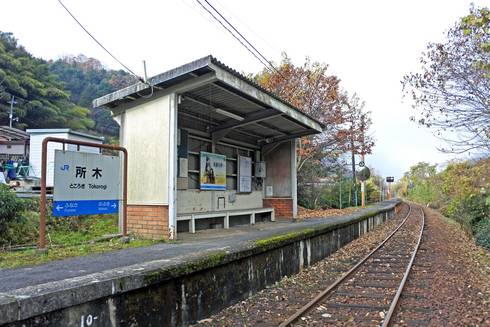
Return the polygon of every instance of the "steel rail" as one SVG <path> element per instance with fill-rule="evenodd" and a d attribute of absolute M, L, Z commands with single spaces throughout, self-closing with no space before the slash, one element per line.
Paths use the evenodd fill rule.
<path fill-rule="evenodd" d="M 425 213 L 422 207 L 420 209 L 422 213 L 422 222 L 418 240 L 410 261 L 406 269 L 402 280 L 395 296 L 393 299 L 389 309 L 383 321 L 382 327 L 388 327 L 398 304 L 399 299 L 403 290 L 411 270 L 414 261 L 422 240 L 425 223 Z"/>
<path fill-rule="evenodd" d="M 324 298 L 341 283 L 345 280 L 354 272 L 366 261 L 384 245 L 387 241 L 391 239 L 394 234 L 405 224 L 411 213 L 412 209 L 411 205 L 407 203 L 409 206 L 409 211 L 407 215 L 403 220 L 391 234 L 386 238 L 374 249 L 362 259 L 353 267 L 343 275 L 327 288 L 319 294 L 309 302 L 297 311 L 286 320 L 279 325 L 279 327 L 286 327 L 290 325 L 306 312 L 310 310 L 317 303 Z"/>

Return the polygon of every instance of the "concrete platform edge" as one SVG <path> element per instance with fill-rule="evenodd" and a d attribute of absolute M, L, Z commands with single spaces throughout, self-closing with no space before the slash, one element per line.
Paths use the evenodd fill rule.
<path fill-rule="evenodd" d="M 120 268 L 103 271 L 87 275 L 18 289 L 0 294 L 0 325 L 23 320 L 65 308 L 135 290 L 183 276 L 188 275 L 272 250 L 300 240 L 307 239 L 357 222 L 376 215 L 392 210 L 400 201 L 395 200 L 388 203 L 381 208 L 367 208 L 353 214 L 350 220 L 340 223 L 326 223 L 308 227 L 300 226 L 292 232 L 275 234 L 264 240 L 258 239 L 242 243 L 228 250 L 216 248 L 199 254 L 193 254 L 175 258 L 150 261 Z"/>

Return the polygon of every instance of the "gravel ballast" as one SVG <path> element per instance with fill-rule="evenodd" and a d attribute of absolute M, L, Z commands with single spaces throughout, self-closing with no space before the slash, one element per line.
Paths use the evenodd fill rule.
<path fill-rule="evenodd" d="M 423 306 L 429 309 L 430 314 L 422 318 L 427 326 L 490 326 L 490 253 L 475 245 L 457 225 L 447 220 L 435 211 L 426 208 L 426 231 L 421 245 L 422 249 L 417 256 L 414 269 L 420 272 L 411 274 L 419 279 L 421 274 L 426 277 L 419 282 L 408 283 L 407 290 L 413 293 L 417 292 L 424 301 Z M 400 222 L 408 212 L 407 205 L 403 204 L 400 210 L 393 219 L 380 226 L 371 232 L 353 241 L 329 257 L 293 276 L 287 277 L 274 285 L 261 291 L 253 296 L 230 307 L 209 318 L 202 320 L 193 326 L 276 326 L 332 283 L 383 240 Z M 413 321 L 403 319 L 403 310 L 395 321 L 397 326 L 412 325 Z M 402 305 L 412 305 L 413 297 L 402 299 Z M 411 285 L 425 285 L 419 289 L 410 289 Z"/>

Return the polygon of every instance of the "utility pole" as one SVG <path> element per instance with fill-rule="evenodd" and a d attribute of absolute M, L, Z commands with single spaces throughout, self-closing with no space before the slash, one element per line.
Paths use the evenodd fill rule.
<path fill-rule="evenodd" d="M 380 182 L 379 197 L 379 202 L 382 202 L 382 198 L 383 186 L 383 178 L 380 178 Z"/>
<path fill-rule="evenodd" d="M 361 182 L 361 205 L 363 209 L 365 206 L 365 182 L 363 179 Z M 361 156 L 361 160 L 364 164 L 364 155 L 362 152 Z"/>
<path fill-rule="evenodd" d="M 9 123 L 9 127 L 12 128 L 13 118 L 13 107 L 15 103 L 16 105 L 15 97 L 13 94 L 11 97 L 10 106 Z"/>
<path fill-rule="evenodd" d="M 356 208 L 357 206 L 357 197 L 356 178 L 356 168 L 355 170 L 356 164 L 355 158 L 354 139 L 353 128 L 351 127 L 351 159 L 352 177 L 351 192 L 354 198 Z"/>
<path fill-rule="evenodd" d="M 340 168 L 340 172 L 339 189 L 339 208 L 342 209 L 342 168 Z"/>

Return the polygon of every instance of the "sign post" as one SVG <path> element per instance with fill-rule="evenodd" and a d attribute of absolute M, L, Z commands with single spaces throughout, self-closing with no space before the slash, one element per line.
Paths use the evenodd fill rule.
<path fill-rule="evenodd" d="M 371 175 L 370 176 L 370 172 L 369 168 L 364 166 L 362 169 L 357 172 L 357 178 L 361 181 L 362 207 L 366 206 L 365 205 L 365 181 L 369 179 Z"/>
<path fill-rule="evenodd" d="M 394 177 L 392 176 L 388 176 L 390 177 L 386 177 L 386 181 L 388 184 L 387 196 L 388 200 L 391 199 L 391 183 L 394 182 Z"/>
<path fill-rule="evenodd" d="M 53 216 L 71 216 L 83 214 L 111 213 L 118 211 L 118 206 L 120 183 L 120 169 L 118 157 L 100 155 L 76 152 L 57 151 L 55 161 L 55 180 L 53 210 Z M 47 161 L 47 150 L 49 142 L 57 143 L 68 144 L 114 150 L 124 153 L 123 164 L 123 179 L 122 212 L 123 221 L 122 234 L 127 236 L 127 166 L 128 160 L 127 151 L 124 147 L 50 137 L 43 139 L 42 148 L 41 179 L 40 210 L 40 221 L 38 245 L 38 249 L 46 249 L 45 235 L 46 231 L 46 183 Z"/>

